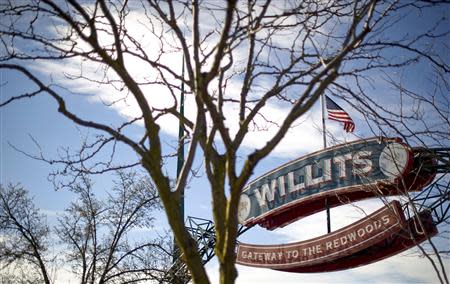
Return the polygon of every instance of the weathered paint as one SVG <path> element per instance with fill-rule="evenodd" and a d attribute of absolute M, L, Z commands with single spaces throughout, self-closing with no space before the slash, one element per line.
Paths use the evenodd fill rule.
<path fill-rule="evenodd" d="M 388 205 L 379 210 L 352 224 L 334 232 L 320 237 L 304 241 L 286 244 L 272 245 L 256 245 L 240 243 L 237 250 L 237 263 L 249 266 L 262 267 L 286 270 L 315 265 L 352 255 L 386 239 L 399 232 L 405 225 L 405 219 L 399 201 L 393 201 Z"/>
<path fill-rule="evenodd" d="M 373 263 L 395 255 L 405 251 L 437 235 L 438 231 L 432 219 L 431 213 L 425 210 L 406 221 L 406 225 L 398 232 L 364 249 L 343 257 L 329 261 L 325 259 L 323 262 L 308 266 L 301 266 L 277 269 L 282 271 L 302 273 L 323 272 L 328 272 L 349 269 Z"/>
<path fill-rule="evenodd" d="M 329 204 L 334 207 L 343 201 L 353 201 L 374 196 L 378 194 L 384 195 L 397 194 L 391 187 L 397 183 L 399 179 L 407 175 L 412 169 L 413 154 L 408 146 L 402 143 L 399 139 L 383 138 L 373 138 L 352 142 L 325 149 L 297 159 L 278 168 L 260 177 L 248 184 L 241 195 L 238 217 L 241 223 L 248 226 L 259 224 L 269 229 L 279 227 L 324 209 L 324 199 L 329 197 Z M 381 189 L 375 188 L 379 184 Z"/>

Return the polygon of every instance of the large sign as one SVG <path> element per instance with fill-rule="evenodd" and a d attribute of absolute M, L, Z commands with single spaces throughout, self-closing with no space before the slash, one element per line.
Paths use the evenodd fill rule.
<path fill-rule="evenodd" d="M 261 267 L 268 267 L 274 269 L 288 270 L 305 266 L 310 266 L 330 261 L 350 255 L 367 248 L 400 231 L 405 224 L 405 219 L 402 211 L 399 202 L 395 201 L 389 205 L 348 226 L 329 234 L 316 238 L 310 240 L 287 244 L 277 245 L 256 245 L 239 243 L 237 253 L 237 263 L 250 266 Z"/>
<path fill-rule="evenodd" d="M 335 232 L 313 239 L 294 243 L 274 245 L 258 245 L 239 243 L 237 249 L 237 258 L 236 263 L 248 266 L 267 268 L 291 272 L 328 272 L 352 268 L 381 260 L 406 250 L 437 234 L 437 230 L 429 212 L 425 211 L 406 221 L 398 200 L 394 202 L 358 221 Z"/>
<path fill-rule="evenodd" d="M 238 215 L 240 223 L 247 226 L 258 224 L 268 229 L 272 229 L 289 224 L 294 221 L 322 210 L 325 208 L 325 198 L 330 207 L 379 195 L 395 195 L 404 190 L 416 190 L 423 185 L 406 183 L 404 182 L 413 169 L 413 153 L 410 148 L 398 139 L 382 138 L 373 138 L 357 141 L 325 149 L 297 159 L 282 166 L 260 177 L 248 184 L 241 194 Z"/>
<path fill-rule="evenodd" d="M 290 162 L 258 178 L 247 185 L 241 195 L 238 214 L 240 222 L 247 226 L 258 224 L 268 229 L 273 229 L 290 223 L 301 218 L 325 209 L 325 202 L 331 207 L 370 197 L 402 194 L 408 191 L 420 190 L 434 179 L 436 172 L 428 169 L 436 163 L 433 158 L 420 156 L 420 149 L 412 149 L 399 139 L 383 138 L 373 138 L 344 144 L 313 153 Z M 393 201 L 385 207 L 354 223 L 336 231 L 314 239 L 287 244 L 269 245 L 258 245 L 239 243 L 237 250 L 237 263 L 250 266 L 263 267 L 292 272 L 320 272 L 340 270 L 367 264 L 390 256 L 412 247 L 436 234 L 437 230 L 429 213 L 425 211 L 406 221 L 399 201 Z"/>
<path fill-rule="evenodd" d="M 329 261 L 325 259 L 323 262 L 308 266 L 300 266 L 281 269 L 277 269 L 282 271 L 302 273 L 313 272 L 329 272 L 353 268 L 382 260 L 407 250 L 436 235 L 438 231 L 429 212 L 425 210 L 406 221 L 406 225 L 397 233 L 388 236 L 379 242 L 359 251 L 358 251 L 351 255 L 346 255 L 340 258 Z"/>

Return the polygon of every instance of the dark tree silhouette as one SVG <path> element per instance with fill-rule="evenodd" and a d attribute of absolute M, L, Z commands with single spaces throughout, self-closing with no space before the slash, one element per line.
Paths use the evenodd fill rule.
<path fill-rule="evenodd" d="M 444 1 L 242 1 L 128 1 L 100 0 L 89 3 L 73 0 L 61 1 L 42 0 L 38 1 L 3 1 L 0 5 L 0 23 L 1 45 L 0 69 L 4 72 L 17 72 L 35 87 L 2 98 L 1 108 L 24 99 L 47 95 L 55 100 L 58 112 L 77 125 L 97 131 L 93 142 L 84 144 L 82 156 L 67 155 L 53 160 L 38 155 L 34 157 L 62 164 L 61 174 L 99 173 L 140 164 L 152 179 L 158 191 L 172 230 L 194 282 L 205 283 L 209 281 L 195 242 L 185 228 L 179 205 L 196 156 L 202 154 L 204 158 L 204 169 L 210 184 L 217 241 L 215 251 L 219 262 L 221 283 L 234 283 L 237 273 L 234 264 L 238 222 L 237 215 L 240 193 L 258 164 L 274 150 L 297 119 L 305 115 L 323 93 L 336 94 L 346 100 L 363 114 L 375 134 L 382 132 L 402 136 L 410 143 L 448 143 L 448 83 L 448 16 L 444 11 L 449 8 Z M 80 91 L 77 84 L 90 85 L 92 91 L 107 87 L 110 94 L 102 98 L 105 110 L 115 111 L 122 104 L 131 104 L 136 107 L 120 124 L 112 125 L 75 110 L 68 99 Z M 164 147 L 163 131 L 171 131 L 166 121 L 179 121 L 183 124 L 188 141 L 188 153 L 175 186 L 164 161 L 170 154 Z M 435 92 L 424 94 L 414 91 L 413 84 L 397 76 L 399 71 L 414 70 L 424 67 L 424 72 L 438 74 Z M 397 88 L 383 98 L 400 106 L 400 110 L 385 107 L 386 102 L 371 91 L 378 80 L 390 80 Z M 114 157 L 116 145 L 128 145 L 137 155 L 137 159 L 127 164 L 115 163 L 114 158 L 98 161 L 105 156 Z M 249 150 L 247 140 L 256 129 L 274 129 L 267 139 Z M 186 89 L 186 96 L 194 105 L 192 116 L 180 114 L 178 94 L 184 85 Z M 272 107 L 281 108 L 284 116 L 278 121 L 267 115 Z M 139 125 L 143 130 L 139 137 L 128 132 L 132 125 Z M 422 117 L 424 104 L 439 115 Z M 412 17 L 423 25 L 418 28 L 409 26 Z M 185 75 L 182 74 L 182 57 L 185 63 Z M 405 95 L 411 98 L 406 102 L 402 101 Z M 63 68 L 63 76 L 57 76 Z"/>
<path fill-rule="evenodd" d="M 154 211 L 160 208 L 158 196 L 152 184 L 146 179 L 138 176 L 132 172 L 118 172 L 115 186 L 104 199 L 99 199 L 94 192 L 92 182 L 85 175 L 76 183 L 71 185 L 71 190 L 76 194 L 77 200 L 70 203 L 64 213 L 59 216 L 57 224 L 52 230 L 47 224 L 45 216 L 36 209 L 27 191 L 18 185 L 1 187 L 0 198 L 1 203 L 0 210 L 0 264 L 2 269 L 1 278 L 9 281 L 24 283 L 35 282 L 56 283 L 55 277 L 66 269 L 72 270 L 74 277 L 82 283 L 137 283 L 151 280 L 155 283 L 170 283 L 170 269 L 172 265 L 172 245 L 164 232 L 154 227 Z M 136 229 L 148 232 L 149 237 L 135 237 Z"/>

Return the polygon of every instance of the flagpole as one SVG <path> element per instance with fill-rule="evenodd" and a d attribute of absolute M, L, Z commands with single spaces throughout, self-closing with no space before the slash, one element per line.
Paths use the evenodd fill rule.
<path fill-rule="evenodd" d="M 323 92 L 321 96 L 322 114 L 322 124 L 323 144 L 323 148 L 325 149 L 327 148 L 326 133 L 325 113 L 325 104 L 326 106 L 325 99 L 325 95 Z M 330 212 L 330 210 L 328 202 L 328 198 L 325 199 L 325 204 L 327 219 L 327 232 L 330 233 L 331 231 Z"/>
<path fill-rule="evenodd" d="M 177 157 L 177 179 L 179 178 L 184 162 L 184 128 L 181 118 L 179 121 L 179 130 L 178 141 L 179 141 Z M 184 108 L 185 90 L 184 79 L 185 71 L 184 60 L 184 56 L 183 54 L 182 67 L 182 80 L 181 85 L 180 108 L 180 116 L 184 118 Z M 181 191 L 180 202 L 180 211 L 182 219 L 183 221 L 184 219 L 184 190 Z"/>
<path fill-rule="evenodd" d="M 183 124 L 181 118 L 179 120 L 178 144 L 177 157 L 177 179 L 179 178 L 182 168 L 184 161 L 184 129 Z M 179 260 L 181 256 L 180 248 L 178 246 L 176 242 L 175 235 L 173 241 L 173 254 L 172 259 L 174 270 L 171 275 L 172 279 L 172 283 L 184 283 L 183 276 L 181 275 L 177 275 L 177 271 L 179 270 L 181 264 L 180 264 Z M 184 60 L 184 56 L 183 54 L 182 65 L 182 80 L 181 84 L 180 105 L 180 116 L 183 117 L 184 115 L 184 102 L 185 96 L 184 75 L 185 71 Z M 178 209 L 180 214 L 180 218 L 184 221 L 184 201 L 185 197 L 183 188 L 180 195 L 179 205 Z"/>
<path fill-rule="evenodd" d="M 327 147 L 326 136 L 326 132 L 325 115 L 325 96 L 323 92 L 321 98 L 322 104 L 322 124 L 323 144 L 323 148 L 326 149 Z"/>

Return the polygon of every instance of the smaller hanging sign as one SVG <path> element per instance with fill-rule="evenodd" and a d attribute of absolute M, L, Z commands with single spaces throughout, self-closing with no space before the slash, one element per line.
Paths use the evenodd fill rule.
<path fill-rule="evenodd" d="M 353 254 L 329 261 L 325 258 L 323 262 L 314 265 L 291 267 L 287 269 L 276 269 L 283 271 L 300 273 L 323 272 L 328 272 L 348 269 L 376 262 L 392 256 L 407 250 L 438 234 L 438 231 L 435 225 L 430 212 L 426 210 L 424 210 L 406 221 L 406 227 L 403 227 L 402 230 L 368 247 Z"/>
<path fill-rule="evenodd" d="M 272 245 L 258 245 L 239 243 L 237 250 L 237 259 L 236 263 L 249 266 L 260 267 L 283 270 L 287 270 L 329 262 L 340 258 L 352 255 L 390 237 L 400 231 L 405 225 L 405 218 L 399 202 L 395 200 L 383 208 L 352 224 L 334 232 L 320 237 L 304 241 L 286 244 Z"/>

